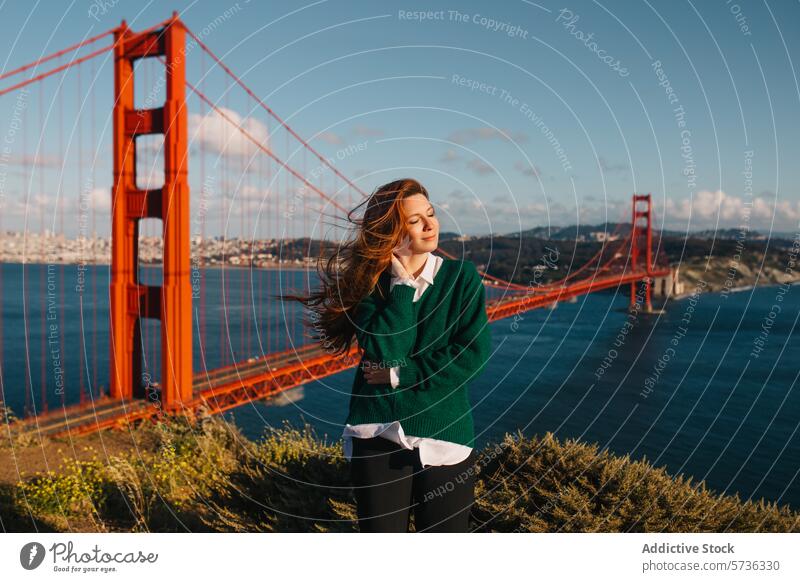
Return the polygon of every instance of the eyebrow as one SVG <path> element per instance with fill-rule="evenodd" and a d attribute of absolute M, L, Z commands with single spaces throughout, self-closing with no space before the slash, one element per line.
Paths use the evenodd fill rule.
<path fill-rule="evenodd" d="M 421 217 L 420 213 L 415 213 L 408 216 L 408 218 L 410 218 L 414 216 L 420 215 Z M 428 205 L 430 206 L 426 209 L 426 212 L 434 207 L 432 205 Z"/>

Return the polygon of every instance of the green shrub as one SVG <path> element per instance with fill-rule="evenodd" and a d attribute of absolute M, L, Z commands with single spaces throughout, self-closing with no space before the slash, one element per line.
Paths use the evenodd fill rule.
<path fill-rule="evenodd" d="M 94 511 L 97 504 L 102 505 L 107 495 L 107 481 L 102 464 L 96 461 L 83 461 L 67 459 L 63 470 L 59 472 L 51 471 L 37 476 L 26 482 L 18 483 L 16 502 L 34 512 L 42 514 L 55 514 L 67 516 L 82 514 L 89 510 Z"/>
<path fill-rule="evenodd" d="M 35 431 L 25 429 L 23 419 L 17 417 L 13 410 L 5 405 L 4 401 L 0 400 L 0 423 L 6 427 L 8 438 L 4 438 L 0 445 L 3 447 L 10 447 L 15 449 L 28 447 L 35 444 L 42 444 L 48 441 L 48 437 L 39 434 Z"/>
<path fill-rule="evenodd" d="M 485 450 L 478 461 L 479 474 L 476 485 L 476 503 L 473 509 L 476 531 L 573 532 L 775 532 L 800 531 L 800 514 L 777 504 L 760 501 L 742 503 L 738 496 L 718 495 L 708 490 L 703 482 L 692 484 L 690 478 L 669 476 L 663 467 L 654 469 L 646 460 L 632 461 L 629 455 L 618 457 L 606 450 L 571 439 L 561 444 L 550 432 L 539 438 L 525 438 L 519 432 L 512 436 L 507 434 L 502 442 Z"/>
<path fill-rule="evenodd" d="M 268 531 L 272 532 L 355 531 L 355 515 L 347 461 L 342 456 L 341 443 L 329 444 L 317 438 L 312 427 L 306 424 L 301 431 L 285 423 L 282 429 L 268 428 L 264 439 L 248 448 L 241 457 L 238 469 L 229 475 L 229 481 L 208 502 L 209 511 L 203 513 L 204 522 L 215 531 Z"/>
<path fill-rule="evenodd" d="M 220 417 L 202 416 L 196 425 L 182 418 L 165 418 L 161 423 L 141 425 L 133 430 L 154 444 L 152 451 L 112 456 L 105 465 L 96 461 L 73 461 L 59 473 L 50 472 L 18 484 L 13 503 L 40 516 L 67 516 L 89 510 L 101 528 L 113 525 L 114 531 L 163 531 L 320 532 L 358 531 L 348 463 L 343 457 L 341 443 L 319 440 L 309 424 L 298 430 L 287 423 L 280 429 L 268 428 L 263 439 L 255 443 L 244 438 L 236 427 Z M 484 532 L 799 532 L 800 514 L 775 503 L 742 501 L 737 497 L 712 493 L 702 482 L 694 484 L 684 476 L 670 477 L 663 468 L 654 468 L 645 460 L 635 461 L 575 440 L 558 441 L 551 433 L 529 439 L 519 432 L 483 449 L 471 470 L 476 474 L 476 498 L 471 517 L 471 530 Z"/>
<path fill-rule="evenodd" d="M 236 428 L 217 417 L 203 416 L 195 425 L 183 417 L 167 417 L 158 423 L 139 425 L 139 436 L 148 432 L 156 437 L 157 446 L 155 454 L 147 454 L 135 458 L 130 454 L 112 457 L 107 467 L 107 475 L 117 488 L 119 495 L 114 505 L 106 508 L 108 512 L 126 510 L 133 522 L 131 528 L 135 531 L 197 531 L 205 528 L 200 519 L 200 507 L 204 498 L 218 488 L 229 472 L 234 471 L 238 463 L 235 452 L 237 440 L 244 440 Z"/>

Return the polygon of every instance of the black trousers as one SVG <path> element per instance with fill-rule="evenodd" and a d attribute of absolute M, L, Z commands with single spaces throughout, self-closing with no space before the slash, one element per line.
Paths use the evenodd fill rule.
<path fill-rule="evenodd" d="M 359 528 L 361 532 L 408 532 L 410 511 L 413 507 L 415 527 L 417 532 L 468 532 L 470 511 L 474 501 L 475 459 L 477 455 L 474 449 L 469 457 L 460 463 L 449 465 L 421 467 L 418 448 L 408 450 L 388 439 L 379 436 L 367 439 L 352 438 L 351 477 L 356 500 Z"/>

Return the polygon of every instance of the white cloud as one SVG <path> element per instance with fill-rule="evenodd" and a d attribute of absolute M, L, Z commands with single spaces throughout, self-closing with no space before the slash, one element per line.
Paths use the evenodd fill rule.
<path fill-rule="evenodd" d="M 454 149 L 449 149 L 441 156 L 439 161 L 443 163 L 450 163 L 461 159 Z"/>
<path fill-rule="evenodd" d="M 111 192 L 110 188 L 93 188 L 89 197 L 89 203 L 95 212 L 106 213 L 110 212 L 111 206 Z"/>
<path fill-rule="evenodd" d="M 353 129 L 353 133 L 359 136 L 370 137 L 379 137 L 385 134 L 384 133 L 383 130 L 363 125 L 358 125 Z"/>
<path fill-rule="evenodd" d="M 239 187 L 235 195 L 238 200 L 253 200 L 262 201 L 266 203 L 268 198 L 273 202 L 276 193 L 271 194 L 269 188 L 253 186 L 248 184 L 244 184 Z M 302 193 L 299 193 L 295 196 L 302 196 Z"/>
<path fill-rule="evenodd" d="M 480 175 L 490 174 L 494 172 L 494 169 L 488 164 L 476 158 L 473 158 L 467 163 L 467 167 L 475 172 Z"/>
<path fill-rule="evenodd" d="M 333 132 L 327 131 L 329 132 L 324 132 L 316 136 L 316 139 L 334 145 L 339 145 L 344 143 L 340 136 Z"/>
<path fill-rule="evenodd" d="M 460 220 L 459 228 L 467 232 L 487 232 L 486 216 L 491 219 L 491 229 L 495 232 L 507 232 L 517 230 L 520 224 L 525 228 L 546 225 L 599 224 L 607 220 L 630 222 L 631 198 L 605 201 L 595 196 L 586 196 L 579 199 L 577 210 L 571 196 L 567 198 L 555 197 L 548 206 L 538 196 L 511 194 L 513 200 L 506 196 L 489 197 L 482 205 L 475 201 L 473 196 L 457 190 L 447 195 L 445 203 L 436 206 L 446 210 L 444 222 Z M 763 233 L 769 232 L 770 226 L 776 231 L 795 231 L 800 220 L 800 200 L 775 200 L 773 194 L 750 197 L 729 195 L 722 191 L 699 191 L 692 197 L 662 200 L 657 194 L 653 195 L 654 227 L 682 231 L 687 229 L 693 231 L 716 228 L 738 228 L 746 224 L 750 229 Z M 752 207 L 747 206 L 752 200 Z"/>
<path fill-rule="evenodd" d="M 521 160 L 517 160 L 514 165 L 514 168 L 521 173 L 526 176 L 533 177 L 537 177 L 541 176 L 541 170 L 536 164 L 532 164 L 528 162 L 524 162 Z"/>
<path fill-rule="evenodd" d="M 251 118 L 244 118 L 235 111 L 222 107 L 218 107 L 219 112 L 213 110 L 204 115 L 196 114 L 189 114 L 189 137 L 190 145 L 195 146 L 205 145 L 210 151 L 227 156 L 251 156 L 261 150 L 252 140 L 265 148 L 269 148 L 269 135 L 267 127 L 257 119 Z M 239 128 L 247 132 L 249 137 L 242 133 Z"/>
<path fill-rule="evenodd" d="M 778 200 L 777 204 L 772 198 L 760 197 L 752 197 L 752 208 L 748 208 L 747 201 L 742 197 L 730 195 L 721 190 L 713 191 L 698 191 L 693 197 L 679 200 L 667 199 L 664 208 L 665 218 L 669 223 L 680 222 L 684 224 L 691 218 L 691 228 L 713 227 L 719 215 L 720 226 L 735 226 L 750 221 L 752 227 L 767 227 L 775 215 L 776 225 L 781 222 L 785 226 L 800 219 L 800 201 Z M 754 226 L 753 221 L 758 221 Z"/>
<path fill-rule="evenodd" d="M 64 162 L 62 157 L 53 155 L 37 153 L 38 154 L 32 154 L 12 155 L 8 157 L 7 162 L 8 166 L 20 166 L 55 167 L 61 167 Z"/>

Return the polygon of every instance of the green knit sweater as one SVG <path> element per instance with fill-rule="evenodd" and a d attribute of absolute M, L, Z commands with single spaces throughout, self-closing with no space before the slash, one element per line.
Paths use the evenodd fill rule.
<path fill-rule="evenodd" d="M 373 367 L 399 367 L 399 385 L 393 389 L 390 383 L 370 384 L 366 382 L 361 363 L 357 369 L 350 400 L 349 412 L 346 422 L 350 424 L 400 422 L 406 435 L 438 439 L 474 447 L 474 428 L 467 388 L 469 382 L 477 377 L 485 368 L 491 348 L 490 330 L 485 306 L 485 291 L 480 276 L 472 262 L 445 258 L 431 285 L 427 288 L 418 301 L 414 302 L 415 287 L 397 283 L 389 293 L 390 274 L 388 269 L 382 273 L 375 289 L 356 306 L 353 317 L 358 345 L 364 350 L 362 361 L 367 359 Z"/>

